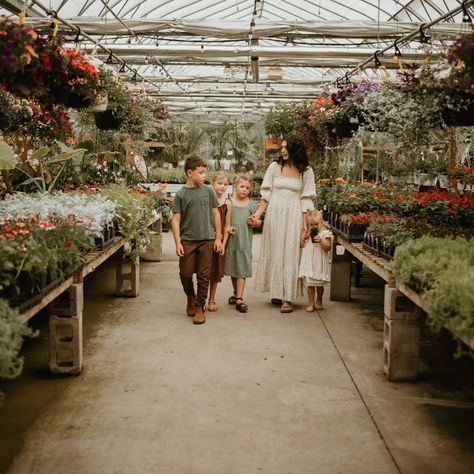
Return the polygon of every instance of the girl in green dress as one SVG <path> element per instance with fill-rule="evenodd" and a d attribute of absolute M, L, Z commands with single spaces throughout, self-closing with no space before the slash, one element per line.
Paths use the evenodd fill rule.
<path fill-rule="evenodd" d="M 224 267 L 224 274 L 231 276 L 234 291 L 234 295 L 229 298 L 229 304 L 235 304 L 238 311 L 243 313 L 247 312 L 248 307 L 243 301 L 243 294 L 247 277 L 252 277 L 252 241 L 253 231 L 252 227 L 260 227 L 261 221 L 254 220 L 250 221 L 250 216 L 256 212 L 258 205 L 250 200 L 250 195 L 252 188 L 252 181 L 248 176 L 242 175 L 236 178 L 233 186 L 234 192 L 232 198 L 227 201 L 228 210 L 227 215 L 226 229 L 224 239 L 225 252 Z"/>

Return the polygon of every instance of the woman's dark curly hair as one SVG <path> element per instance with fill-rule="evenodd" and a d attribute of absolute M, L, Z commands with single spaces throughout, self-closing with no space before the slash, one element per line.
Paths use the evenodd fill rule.
<path fill-rule="evenodd" d="M 278 162 L 282 167 L 286 165 L 292 165 L 296 167 L 302 175 L 306 169 L 309 165 L 306 148 L 302 140 L 292 134 L 286 138 L 282 139 L 287 142 L 287 149 L 289 157 L 288 160 L 284 160 L 281 156 L 278 161 Z"/>

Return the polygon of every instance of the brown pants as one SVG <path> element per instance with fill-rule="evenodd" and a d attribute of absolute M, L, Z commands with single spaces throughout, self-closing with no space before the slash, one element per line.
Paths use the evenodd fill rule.
<path fill-rule="evenodd" d="M 213 240 L 195 241 L 190 241 L 182 240 L 182 244 L 184 251 L 184 256 L 179 259 L 180 278 L 186 295 L 196 297 L 199 305 L 204 306 L 207 298 L 211 268 L 214 242 Z M 197 276 L 197 295 L 195 292 L 193 282 L 193 275 L 195 272 Z"/>

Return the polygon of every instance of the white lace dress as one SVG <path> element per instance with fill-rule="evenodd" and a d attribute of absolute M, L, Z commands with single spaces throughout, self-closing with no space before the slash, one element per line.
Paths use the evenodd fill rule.
<path fill-rule="evenodd" d="M 315 186 L 314 173 L 309 166 L 300 178 L 276 176 L 279 166 L 276 161 L 269 165 L 261 186 L 261 197 L 269 203 L 265 216 L 260 253 L 255 278 L 255 290 L 261 292 L 270 292 L 270 298 L 276 298 L 292 302 L 297 295 L 298 287 L 298 274 L 300 258 L 300 239 L 303 223 L 303 212 L 314 209 Z"/>
<path fill-rule="evenodd" d="M 302 251 L 298 277 L 302 279 L 305 286 L 323 286 L 330 282 L 330 273 L 329 252 L 322 249 L 322 248 L 318 243 L 314 243 L 311 238 L 308 238 L 304 246 Z M 333 235 L 331 231 L 326 229 L 319 231 L 317 235 L 323 240 L 327 238 L 333 239 Z"/>

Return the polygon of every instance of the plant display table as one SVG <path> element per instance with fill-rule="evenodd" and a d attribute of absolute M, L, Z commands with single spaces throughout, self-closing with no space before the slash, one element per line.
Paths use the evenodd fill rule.
<path fill-rule="evenodd" d="M 419 328 L 421 312 L 425 309 L 420 295 L 411 288 L 403 284 L 397 284 L 390 267 L 390 263 L 385 259 L 374 255 L 363 247 L 362 243 L 351 242 L 337 235 L 333 247 L 331 286 L 330 300 L 350 301 L 352 258 L 356 259 L 380 277 L 386 281 L 384 299 L 384 316 L 383 357 L 384 373 L 389 381 L 406 381 L 415 380 L 419 373 Z M 470 349 L 474 351 L 474 339 L 456 333 L 456 337 L 466 344 Z M 338 246 L 344 249 L 343 253 L 339 252 Z M 450 329 L 448 324 L 445 328 Z"/>
<path fill-rule="evenodd" d="M 84 264 L 62 283 L 43 296 L 43 298 L 21 315 L 29 320 L 48 305 L 49 319 L 49 369 L 54 373 L 77 375 L 81 373 L 83 361 L 82 321 L 83 305 L 83 280 L 87 275 L 96 270 L 96 268 L 118 252 L 124 247 L 125 241 L 124 237 L 114 237 L 109 245 L 102 250 L 91 252 L 86 255 Z M 116 273 L 116 296 L 137 297 L 139 290 L 139 264 L 127 258 L 121 258 L 117 260 Z"/>

